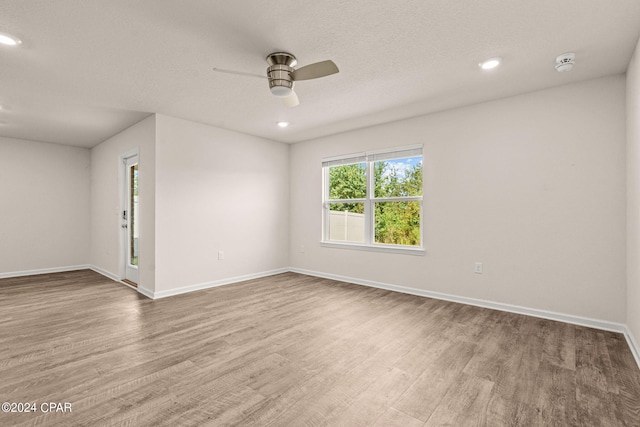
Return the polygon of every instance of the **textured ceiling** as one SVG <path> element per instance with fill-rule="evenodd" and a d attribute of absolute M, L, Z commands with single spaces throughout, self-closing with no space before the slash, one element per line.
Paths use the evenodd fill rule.
<path fill-rule="evenodd" d="M 0 103 L 11 108 L 0 112 L 0 136 L 28 139 L 91 147 L 155 112 L 286 142 L 295 142 L 357 128 L 625 71 L 640 33 L 640 0 L 401 0 L 328 0 L 324 1 L 280 0 L 187 0 L 1 0 L 0 5 L 0 32 L 16 34 L 24 43 L 15 49 L 0 45 Z M 301 104 L 291 110 L 270 94 L 266 80 L 212 72 L 213 67 L 263 74 L 266 68 L 265 55 L 280 49 L 297 55 L 299 66 L 331 58 L 342 70 L 337 75 L 295 84 Z M 557 73 L 554 68 L 556 55 L 569 51 L 576 52 L 576 65 L 570 73 Z M 480 71 L 478 61 L 495 56 L 504 57 L 503 66 L 489 72 Z M 282 130 L 275 125 L 280 119 L 292 122 L 290 127 Z"/>

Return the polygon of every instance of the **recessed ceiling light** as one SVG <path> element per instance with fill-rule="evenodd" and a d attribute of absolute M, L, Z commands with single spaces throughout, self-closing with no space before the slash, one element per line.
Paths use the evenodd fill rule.
<path fill-rule="evenodd" d="M 4 33 L 0 33 L 0 44 L 2 44 L 10 46 L 15 46 L 21 44 L 21 40 L 18 38 L 9 34 Z"/>
<path fill-rule="evenodd" d="M 289 126 L 290 123 L 285 121 L 279 121 L 278 123 L 277 121 L 277 126 L 281 128 L 285 128 Z"/>
<path fill-rule="evenodd" d="M 479 65 L 483 70 L 487 70 L 495 68 L 499 66 L 501 62 L 501 58 L 491 58 L 480 63 Z"/>

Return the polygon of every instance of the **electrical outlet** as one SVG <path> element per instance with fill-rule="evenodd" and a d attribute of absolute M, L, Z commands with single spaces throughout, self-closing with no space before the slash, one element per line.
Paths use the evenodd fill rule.
<path fill-rule="evenodd" d="M 302 245 L 300 247 L 300 253 L 305 253 L 305 247 L 306 246 Z"/>
<path fill-rule="evenodd" d="M 480 262 L 475 262 L 474 267 L 474 273 L 478 274 L 482 274 L 483 270 L 483 264 Z"/>
<path fill-rule="evenodd" d="M 224 260 L 224 251 L 220 250 L 219 252 L 218 250 L 218 260 Z"/>

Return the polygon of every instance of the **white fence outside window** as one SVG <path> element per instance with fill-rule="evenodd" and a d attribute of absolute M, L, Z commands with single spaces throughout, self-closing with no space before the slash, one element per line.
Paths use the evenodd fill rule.
<path fill-rule="evenodd" d="M 359 242 L 364 242 L 364 214 L 355 213 L 344 211 L 329 211 L 329 240 L 334 241 Z"/>

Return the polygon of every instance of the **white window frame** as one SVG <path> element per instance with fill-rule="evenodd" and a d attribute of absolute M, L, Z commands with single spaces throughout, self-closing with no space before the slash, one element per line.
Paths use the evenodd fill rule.
<path fill-rule="evenodd" d="M 374 181 L 374 164 L 376 160 L 409 157 L 419 155 L 423 156 L 423 145 L 414 145 L 360 153 L 322 159 L 322 168 L 323 184 L 322 188 L 323 200 L 322 207 L 323 213 L 321 246 L 326 247 L 417 255 L 424 255 L 423 196 L 416 196 L 377 198 L 373 195 Z M 401 201 L 420 201 L 420 246 L 397 245 L 381 244 L 374 241 L 375 232 L 374 213 L 374 205 L 378 202 L 398 202 Z M 346 242 L 329 240 L 329 206 L 336 203 L 364 203 L 365 225 L 364 242 Z M 341 164 L 353 164 L 366 163 L 366 197 L 354 199 L 329 199 L 329 170 L 331 166 L 337 166 Z"/>

